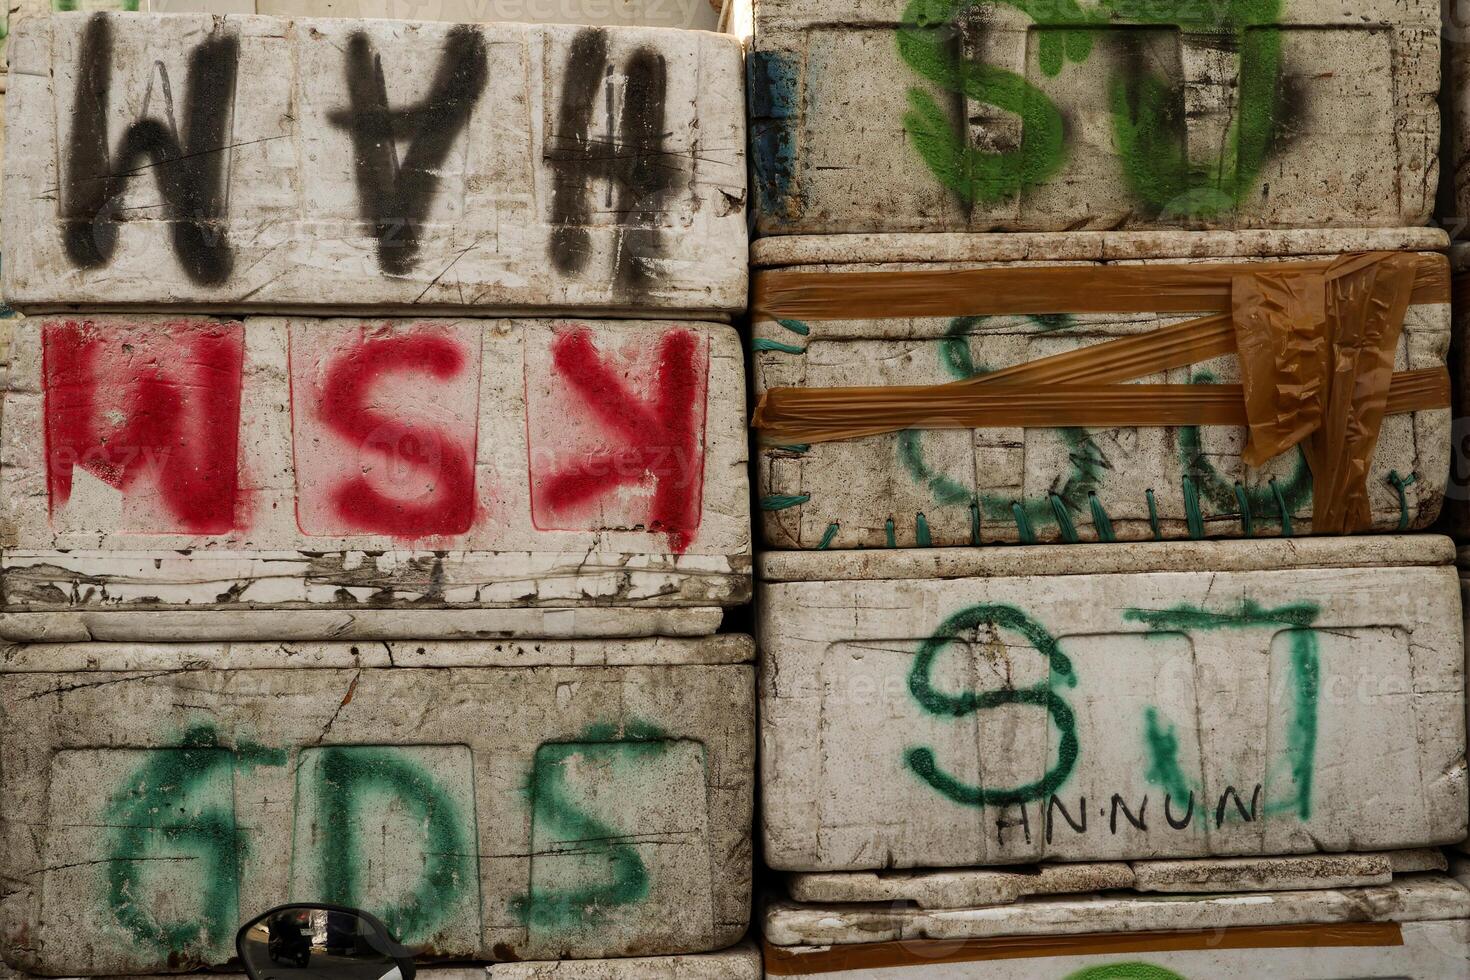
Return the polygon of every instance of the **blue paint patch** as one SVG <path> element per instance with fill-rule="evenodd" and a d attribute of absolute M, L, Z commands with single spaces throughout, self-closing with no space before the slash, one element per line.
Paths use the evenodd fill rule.
<path fill-rule="evenodd" d="M 797 94 L 799 67 L 794 57 L 784 52 L 758 51 L 750 54 L 747 60 L 751 155 L 754 171 L 756 216 L 779 224 L 794 218 L 801 203 L 794 198 L 796 160 Z"/>

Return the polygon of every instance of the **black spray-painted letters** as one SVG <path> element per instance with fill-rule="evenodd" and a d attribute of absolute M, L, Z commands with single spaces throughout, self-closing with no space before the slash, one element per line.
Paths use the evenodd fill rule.
<path fill-rule="evenodd" d="M 351 107 L 331 115 L 332 124 L 348 129 L 353 137 L 359 200 L 363 219 L 373 225 L 378 243 L 379 266 L 387 273 L 401 275 L 413 270 L 420 246 L 420 229 L 438 190 L 438 174 L 460 133 L 465 129 L 488 80 L 487 46 L 483 35 L 470 25 L 457 25 L 451 31 L 428 95 L 417 105 L 396 110 L 389 107 L 382 61 L 367 34 L 360 31 L 350 36 L 345 73 Z M 406 154 L 400 162 L 396 142 L 401 136 L 409 140 Z"/>
<path fill-rule="evenodd" d="M 146 117 L 127 127 L 113 156 L 108 143 L 107 122 L 111 100 L 112 26 L 105 14 L 89 19 L 83 37 L 73 109 L 73 126 L 62 192 L 62 215 L 66 253 L 79 268 L 98 268 L 110 263 L 118 244 L 116 213 L 129 180 L 151 169 L 172 226 L 174 250 L 189 279 L 204 285 L 218 285 L 229 278 L 234 258 L 223 224 L 227 203 L 225 167 L 239 56 L 238 37 L 220 30 L 190 52 L 183 126 L 176 119 L 169 76 L 161 63 L 156 69 L 166 121 Z M 152 103 L 151 78 L 144 108 Z"/>
<path fill-rule="evenodd" d="M 638 48 L 626 62 L 626 80 L 618 126 L 613 128 L 611 67 L 608 63 L 607 36 L 601 29 L 588 29 L 576 35 L 566 62 L 564 90 L 558 114 L 558 126 L 545 157 L 556 173 L 553 179 L 551 257 L 557 270 L 564 273 L 582 272 L 591 254 L 587 227 L 592 215 L 591 181 L 597 177 L 619 186 L 615 212 L 618 216 L 615 281 L 622 288 L 638 287 L 653 279 L 649 261 L 662 251 L 658 224 L 668 193 L 675 187 L 680 171 L 663 149 L 667 69 L 663 56 L 648 48 Z M 600 87 L 607 87 L 607 140 L 594 140 L 588 135 Z"/>

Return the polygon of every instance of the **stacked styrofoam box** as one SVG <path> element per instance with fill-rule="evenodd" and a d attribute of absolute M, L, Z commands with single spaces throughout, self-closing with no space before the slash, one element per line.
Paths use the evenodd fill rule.
<path fill-rule="evenodd" d="M 41 975 L 145 974 L 225 967 L 238 924 L 281 901 L 333 900 L 374 910 L 425 956 L 474 961 L 583 959 L 605 975 L 699 977 L 757 969 L 750 950 L 716 953 L 742 938 L 749 922 L 755 713 L 751 639 L 717 634 L 724 608 L 749 600 L 751 569 L 744 375 L 731 315 L 746 302 L 741 48 L 722 35 L 655 30 L 131 14 L 37 18 L 12 37 L 4 245 L 6 297 L 20 308 L 0 443 L 4 503 L 0 683 L 0 877 L 0 950 L 14 968 Z"/>
<path fill-rule="evenodd" d="M 1452 844 L 1466 837 L 1464 649 L 1452 545 L 1438 536 L 1055 545 L 1025 548 L 769 553 L 758 560 L 763 852 L 769 865 L 793 873 L 792 901 L 778 901 L 766 915 L 767 966 L 792 976 L 848 968 L 856 978 L 929 975 L 901 968 L 952 956 L 951 976 L 1029 975 L 1022 956 L 1056 956 L 1054 976 L 1114 961 L 1120 952 L 1276 948 L 1268 937 L 1233 930 L 1343 921 L 1371 907 L 1393 922 L 1369 973 L 1312 973 L 1318 962 L 1284 953 L 1179 954 L 1147 961 L 1192 976 L 1223 976 L 1258 957 L 1270 976 L 1443 975 L 1434 964 L 1465 961 L 1470 897 L 1458 885 L 1389 882 L 1385 875 L 1434 867 L 1392 856 L 1352 853 Z M 942 872 L 873 875 L 862 871 L 1031 864 L 1048 861 L 1132 864 L 1061 864 L 1021 874 Z M 1179 945 L 1175 930 L 1225 930 L 1229 945 Z M 1072 895 L 1119 888 L 1190 895 L 1187 899 Z M 1299 889 L 1288 896 L 1204 899 L 1191 893 Z M 1286 945 L 1334 945 L 1325 929 Z"/>
<path fill-rule="evenodd" d="M 982 895 L 951 891 L 907 920 L 901 904 L 923 900 L 903 884 L 867 892 L 853 876 L 870 869 L 955 868 L 1054 861 L 1199 859 L 1226 891 L 1257 887 L 1231 878 L 1226 859 L 1437 846 L 1466 836 L 1463 618 L 1444 538 L 1313 538 L 1313 485 L 1305 454 L 1293 449 L 1258 468 L 1245 465 L 1246 431 L 1228 426 L 1125 426 L 912 430 L 825 443 L 796 437 L 756 448 L 756 497 L 762 509 L 758 579 L 764 857 L 792 875 L 792 901 L 777 899 L 764 923 L 771 973 L 851 969 L 854 976 L 920 975 L 984 975 L 1173 976 L 1161 970 L 1107 973 L 1129 936 L 1037 952 L 1059 934 L 1327 923 L 1367 895 L 1326 889 L 1402 886 L 1303 871 L 1301 900 L 1236 898 L 1153 916 L 1140 900 L 1026 902 L 1010 914 Z M 1019 7 L 922 0 L 768 0 L 757 5 L 749 78 L 756 232 L 753 256 L 752 386 L 757 399 L 776 388 L 934 386 L 1160 329 L 1219 311 L 1158 305 L 1091 313 L 1063 284 L 1066 268 L 1213 264 L 1251 271 L 1372 251 L 1416 254 L 1422 275 L 1395 351 L 1395 372 L 1443 370 L 1451 333 L 1445 234 L 1427 228 L 1438 174 L 1439 5 L 1302 1 L 1249 11 L 1071 4 Z M 1433 524 L 1446 491 L 1451 411 L 1434 408 L 1386 416 L 1365 476 L 1371 531 L 1404 533 Z M 1450 961 L 1343 950 L 1320 962 L 1269 953 L 1186 955 L 1157 965 L 1192 976 L 1255 971 L 1272 975 L 1434 974 L 1443 961 L 1464 964 L 1467 905 L 1436 881 L 1420 915 L 1437 923 L 1414 947 L 1452 936 Z M 1134 380 L 1174 385 L 1240 382 L 1238 359 L 1230 354 Z M 1045 307 L 1046 279 L 1007 312 L 1007 287 L 972 270 L 1057 269 L 1058 307 Z M 924 935 L 944 942 L 890 958 L 885 944 Z M 809 962 L 770 947 L 831 947 Z M 825 893 L 797 887 L 814 871 L 834 887 Z M 989 936 L 994 963 L 964 951 Z M 1218 913 L 1238 905 L 1259 908 L 1255 920 Z M 818 280 L 827 309 L 801 294 Z M 1062 876 L 1061 891 L 1098 887 Z M 1038 970 L 1020 955 L 1057 956 Z"/>

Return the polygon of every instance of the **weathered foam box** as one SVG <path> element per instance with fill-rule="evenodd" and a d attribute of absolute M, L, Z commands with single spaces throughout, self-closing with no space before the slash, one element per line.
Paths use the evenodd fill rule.
<path fill-rule="evenodd" d="M 374 910 L 405 943 L 437 958 L 505 960 L 676 954 L 724 949 L 748 929 L 754 751 L 753 648 L 748 637 L 729 635 L 694 640 L 582 642 L 243 645 L 171 644 L 25 646 L 12 648 L 0 677 L 0 872 L 9 884 L 0 901 L 0 950 L 13 968 L 45 975 L 103 975 L 185 970 L 227 963 L 240 922 L 286 900 L 327 900 Z"/>
<path fill-rule="evenodd" d="M 1187 857 L 1273 855 L 1433 846 L 1465 839 L 1467 826 L 1463 634 L 1451 541 L 1418 536 L 978 549 L 766 554 L 759 559 L 763 836 L 766 863 L 779 870 L 826 871 Z"/>
<path fill-rule="evenodd" d="M 1034 897 L 1125 890 L 1147 893 L 1185 894 L 1248 891 L 1269 892 L 1390 885 L 1395 876 L 1426 871 L 1446 871 L 1450 866 L 1442 850 L 1423 848 L 1383 852 L 1159 861 L 1042 864 L 1015 869 L 957 869 L 900 871 L 791 873 L 786 878 L 791 899 L 806 904 L 905 902 L 922 909 L 953 909 L 1014 904 Z"/>
<path fill-rule="evenodd" d="M 546 961 L 498 964 L 488 967 L 488 980 L 762 980 L 764 975 L 760 950 L 752 941 L 727 950 L 697 955 L 619 959 Z"/>
<path fill-rule="evenodd" d="M 685 321 L 241 319 L 109 315 L 15 320 L 10 388 L 4 395 L 0 490 L 5 518 L 2 634 L 13 638 L 174 637 L 177 622 L 141 610 L 225 614 L 211 629 L 229 638 L 317 635 L 327 622 L 354 635 L 433 636 L 547 629 L 544 610 L 581 608 L 581 624 L 549 627 L 556 633 L 634 630 L 642 610 L 691 606 L 691 617 L 664 616 L 661 630 L 712 632 L 722 607 L 749 599 L 751 558 L 743 356 L 733 327 Z M 316 610 L 311 624 L 273 610 Z"/>
<path fill-rule="evenodd" d="M 437 968 L 419 969 L 416 974 L 426 980 L 760 980 L 763 976 L 761 951 L 749 940 L 737 946 L 712 953 L 653 957 L 544 961 L 493 964 L 482 967 Z M 138 977 L 133 980 L 243 980 L 243 975 L 205 974 Z M 0 963 L 0 977 L 4 980 L 26 980 L 26 976 L 7 969 Z"/>
<path fill-rule="evenodd" d="M 764 0 L 756 5 L 754 50 L 749 61 L 751 137 L 761 234 L 822 234 L 873 231 L 1059 231 L 1080 228 L 1153 227 L 1234 228 L 1416 225 L 1429 219 L 1438 186 L 1440 6 L 1434 0 L 1270 3 L 1245 12 L 1229 7 L 1058 2 L 1044 7 L 970 4 L 952 0 L 860 0 L 835 9 L 820 0 Z"/>
<path fill-rule="evenodd" d="M 1024 540 L 1013 509 L 1020 505 L 1038 541 L 1063 539 L 1050 496 L 1060 497 L 1081 540 L 1097 540 L 1090 495 L 1103 507 L 1119 540 L 1146 540 L 1155 536 L 1149 490 L 1162 537 L 1181 538 L 1191 535 L 1183 481 L 1188 477 L 1198 498 L 1204 536 L 1245 536 L 1236 484 L 1247 496 L 1253 535 L 1280 535 L 1284 504 L 1296 535 L 1311 532 L 1312 480 L 1304 456 L 1294 450 L 1254 469 L 1242 463 L 1246 430 L 1232 426 L 1178 427 L 919 430 L 797 447 L 760 446 L 756 469 L 765 543 L 774 548 L 854 548 L 964 545 Z M 1118 338 L 1148 333 L 1203 314 L 1092 314 L 908 317 L 778 322 L 758 315 L 754 323 L 753 383 L 757 397 L 771 388 L 942 384 Z M 763 277 L 784 273 L 860 273 L 1074 265 L 1228 263 L 1306 260 L 1360 251 L 1442 252 L 1447 238 L 1437 229 L 1220 233 L 1079 233 L 1064 235 L 896 235 L 766 239 L 753 243 L 757 297 Z M 1449 463 L 1449 408 L 1385 416 L 1367 482 L 1375 528 L 1382 530 L 1423 529 L 1438 516 Z M 1443 368 L 1450 340 L 1450 305 L 1448 299 L 1409 307 L 1395 360 L 1397 371 Z M 1139 380 L 1175 384 L 1239 381 L 1237 358 L 1231 354 Z"/>
<path fill-rule="evenodd" d="M 1448 360 L 1454 398 L 1449 477 L 1446 484 L 1445 499 L 1440 528 L 1460 540 L 1470 540 L 1470 360 L 1467 356 L 1466 345 L 1470 340 L 1470 243 L 1456 243 L 1451 246 L 1449 254 L 1452 272 L 1453 318 Z"/>
<path fill-rule="evenodd" d="M 1030 980 L 1039 976 L 1083 980 L 1225 980 L 1246 976 L 1302 980 L 1389 977 L 1411 980 L 1461 980 L 1470 974 L 1470 890 L 1445 875 L 1424 873 L 1379 887 L 1248 894 L 1155 897 L 1118 895 L 1073 896 L 1040 900 L 1011 907 L 930 911 L 887 905 L 801 905 L 779 899 L 768 904 L 764 918 L 766 976 L 819 976 L 869 980 L 906 980 L 910 978 Z"/>
<path fill-rule="evenodd" d="M 252 16 L 92 14 L 31 19 L 10 38 L 9 128 L 12 141 L 28 150 L 6 156 L 4 236 L 6 294 L 19 309 L 89 306 L 221 309 L 462 310 L 734 311 L 744 308 L 746 293 L 745 158 L 740 44 L 729 35 L 664 29 L 286 19 Z"/>
<path fill-rule="evenodd" d="M 708 0 L 577 0 L 255 0 L 253 11 L 262 14 L 333 17 L 385 17 L 421 20 L 483 22 L 488 21 L 528 21 L 546 23 L 578 23 L 711 30 L 717 30 L 721 3 Z M 152 0 L 155 10 L 182 9 L 192 3 L 195 9 L 220 0 Z"/>

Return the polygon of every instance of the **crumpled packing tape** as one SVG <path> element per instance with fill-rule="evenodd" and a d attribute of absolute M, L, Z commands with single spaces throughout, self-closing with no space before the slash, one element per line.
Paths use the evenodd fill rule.
<path fill-rule="evenodd" d="M 757 319 L 818 320 L 1031 313 L 1190 312 L 1209 314 L 1142 335 L 1125 337 L 944 385 L 770 389 L 762 396 L 752 423 L 767 444 L 804 444 L 853 439 L 908 429 L 1008 427 L 1236 425 L 1249 430 L 1243 460 L 1256 467 L 1300 444 L 1314 477 L 1314 533 L 1348 533 L 1372 526 L 1366 481 L 1384 416 L 1449 407 L 1451 383 L 1444 367 L 1395 373 L 1392 362 L 1410 304 L 1449 302 L 1448 262 L 1443 255 L 1377 252 L 1292 263 L 1035 267 L 845 273 L 757 272 L 754 304 Z M 1241 384 L 1129 384 L 1125 382 L 1230 353 L 1239 357 Z"/>

